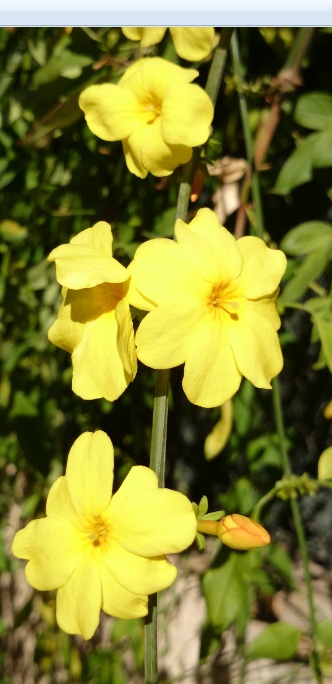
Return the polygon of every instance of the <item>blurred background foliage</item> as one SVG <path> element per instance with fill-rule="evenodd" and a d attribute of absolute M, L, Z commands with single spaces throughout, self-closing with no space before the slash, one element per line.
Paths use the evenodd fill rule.
<path fill-rule="evenodd" d="M 0 308 L 1 312 L 0 445 L 2 540 L 0 550 L 4 607 L 0 630 L 4 644 L 2 684 L 38 682 L 142 682 L 142 624 L 138 621 L 107 621 L 90 644 L 60 633 L 54 622 L 54 595 L 34 597 L 13 580 L 22 565 L 10 556 L 10 541 L 15 531 L 31 517 L 43 514 L 49 486 L 63 471 L 70 445 L 82 431 L 100 428 L 108 432 L 116 448 L 118 485 L 133 464 L 148 464 L 154 384 L 154 372 L 140 365 L 137 378 L 117 402 L 84 401 L 71 392 L 71 356 L 49 344 L 46 333 L 57 314 L 61 293 L 46 255 L 55 247 L 101 219 L 113 224 L 115 256 L 127 266 L 140 242 L 155 236 L 172 237 L 181 169 L 167 179 L 138 179 L 127 171 L 120 143 L 102 142 L 89 131 L 77 103 L 80 91 L 93 82 L 117 81 L 128 64 L 137 57 L 137 47 L 126 39 L 119 28 L 0 28 Z M 293 472 L 317 477 L 318 457 L 331 442 L 332 307 L 331 303 L 332 217 L 332 73 L 326 56 L 331 50 L 331 29 L 317 28 L 301 55 L 297 28 L 238 29 L 244 83 L 239 87 L 230 59 L 216 106 L 213 133 L 206 149 L 206 160 L 212 165 L 224 158 L 233 163 L 246 157 L 238 100 L 239 90 L 246 95 L 251 131 L 256 141 L 268 243 L 281 245 L 290 260 L 279 300 L 284 322 L 280 334 L 286 363 L 280 378 L 285 422 Z M 283 476 L 274 420 L 271 392 L 257 390 L 245 380 L 226 418 L 226 446 L 217 457 L 222 436 L 211 451 L 204 454 L 204 442 L 220 418 L 220 409 L 207 410 L 189 404 L 181 388 L 182 368 L 172 371 L 167 460 L 167 485 L 179 489 L 196 501 L 207 494 L 211 510 L 218 508 L 250 515 L 259 499 Z M 297 545 L 287 503 L 278 498 L 263 510 L 263 520 L 275 542 L 263 551 L 240 554 L 220 549 L 202 580 L 209 615 L 202 635 L 202 659 L 218 647 L 221 632 L 233 624 L 240 642 L 255 605 L 257 614 L 279 588 L 293 588 L 292 563 Z M 332 501 L 329 489 L 320 489 L 314 497 L 305 494 L 300 502 L 312 559 L 330 570 L 332 553 Z M 248 232 L 254 220 L 246 176 L 235 181 L 239 204 L 225 214 L 225 226 L 239 235 L 239 217 L 242 210 L 242 231 Z M 197 201 L 190 206 L 190 217 L 202 206 L 220 209 L 220 192 L 228 186 L 219 174 L 204 172 L 204 187 Z M 144 54 L 158 54 L 182 64 L 167 34 L 161 45 L 146 50 Z M 22 640 L 31 639 L 30 667 L 24 659 Z M 260 657 L 267 649 L 265 642 L 248 652 L 248 658 Z M 298 639 L 294 633 L 283 635 L 296 647 L 284 653 L 285 659 L 295 653 Z M 210 60 L 200 65 L 199 83 L 204 87 Z M 272 111 L 277 112 L 277 123 L 269 140 L 268 133 Z M 112 638 L 111 655 L 104 648 Z M 6 606 L 10 594 L 14 608 Z"/>

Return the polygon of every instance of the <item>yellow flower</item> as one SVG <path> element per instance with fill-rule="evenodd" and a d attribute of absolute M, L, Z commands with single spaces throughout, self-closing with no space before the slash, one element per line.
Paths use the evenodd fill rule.
<path fill-rule="evenodd" d="M 177 569 L 166 559 L 165 554 L 182 551 L 192 543 L 196 532 L 196 520 L 190 501 L 182 494 L 166 489 L 159 489 L 155 473 L 147 467 L 137 466 L 132 468 L 116 494 L 112 497 L 114 456 L 112 442 L 104 432 L 84 433 L 75 442 L 70 450 L 65 476 L 58 478 L 50 489 L 46 506 L 46 517 L 32 521 L 15 535 L 12 548 L 14 555 L 29 561 L 26 567 L 26 576 L 29 583 L 38 590 L 57 590 L 56 615 L 59 626 L 68 633 L 80 634 L 86 639 L 91 638 L 98 626 L 100 609 L 115 617 L 134 618 L 146 615 L 148 594 L 164 589 L 174 581 Z"/>
<path fill-rule="evenodd" d="M 48 334 L 49 341 L 72 354 L 73 374 L 72 388 L 75 393 L 84 399 L 93 399 L 103 397 L 112 402 L 119 397 L 136 375 L 137 364 L 132 321 L 127 296 L 129 281 L 129 271 L 112 257 L 112 234 L 110 225 L 105 222 L 99 222 L 93 226 L 79 233 L 67 244 L 62 245 L 52 251 L 47 260 L 55 261 L 57 280 L 62 286 L 63 301 L 59 311 L 58 318 L 51 327 Z"/>
<path fill-rule="evenodd" d="M 225 515 L 217 524 L 218 528 L 218 536 L 222 542 L 231 548 L 239 550 L 248 550 L 265 546 L 271 542 L 270 536 L 266 529 L 257 522 L 245 516 L 239 514 Z"/>
<path fill-rule="evenodd" d="M 209 209 L 201 209 L 189 225 L 178 219 L 174 228 L 177 242 L 167 239 L 153 239 L 140 246 L 130 267 L 132 282 L 129 292 L 129 300 L 134 306 L 150 311 L 139 326 L 136 336 L 138 358 L 148 366 L 157 369 L 170 368 L 185 363 L 183 385 L 184 390 L 190 402 L 205 407 L 212 407 L 224 404 L 237 391 L 243 375 L 259 388 L 270 388 L 270 380 L 281 371 L 283 362 L 277 332 L 280 322 L 275 306 L 279 283 L 286 266 L 286 257 L 281 251 L 269 249 L 261 239 L 248 236 L 237 240 L 220 224 L 216 215 Z"/>
<path fill-rule="evenodd" d="M 189 61 L 200 61 L 209 56 L 213 48 L 215 33 L 214 28 L 210 27 L 170 27 L 169 29 L 171 34 L 176 52 L 182 58 Z M 124 34 L 129 40 L 140 41 L 141 47 L 148 47 L 160 43 L 165 34 L 167 27 L 123 27 L 122 30 Z"/>
<path fill-rule="evenodd" d="M 144 58 L 129 67 L 117 85 L 113 84 L 92 85 L 82 92 L 79 99 L 79 105 L 84 112 L 88 126 L 95 135 L 104 140 L 111 141 L 122 140 L 123 149 L 128 169 L 140 178 L 145 178 L 149 172 L 156 176 L 166 176 L 171 174 L 176 167 L 189 161 L 192 155 L 192 147 L 198 146 L 206 142 L 210 133 L 210 127 L 213 117 L 213 105 L 205 91 L 191 81 L 198 76 L 198 72 L 192 69 L 185 69 L 160 58 Z"/>

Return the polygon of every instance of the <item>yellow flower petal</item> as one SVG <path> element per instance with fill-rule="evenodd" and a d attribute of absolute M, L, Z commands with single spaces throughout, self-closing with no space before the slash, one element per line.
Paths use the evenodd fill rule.
<path fill-rule="evenodd" d="M 73 506 L 69 493 L 67 485 L 67 478 L 64 476 L 60 476 L 53 484 L 48 495 L 46 505 L 46 515 L 50 518 L 57 518 L 60 520 L 65 520 L 76 528 L 80 526 L 80 520 L 78 515 Z"/>
<path fill-rule="evenodd" d="M 97 515 L 109 505 L 112 494 L 114 458 L 113 444 L 104 431 L 97 431 L 93 433 L 87 432 L 80 435 L 74 443 L 69 453 L 66 471 L 66 477 L 69 495 L 76 512 L 89 518 Z"/>
<path fill-rule="evenodd" d="M 122 27 L 122 31 L 126 37 L 130 40 L 136 41 L 140 41 L 141 47 L 149 47 L 153 45 L 158 44 L 163 38 L 167 29 L 164 27 Z"/>
<path fill-rule="evenodd" d="M 237 367 L 225 327 L 211 317 L 207 317 L 196 330 L 190 339 L 185 366 L 183 382 L 184 391 L 190 401 L 200 406 L 208 408 L 219 406 L 236 393 L 239 387 L 241 379 L 241 373 Z"/>
<path fill-rule="evenodd" d="M 167 88 L 163 102 L 161 116 L 161 134 L 165 142 L 170 145 L 176 145 L 181 144 L 190 147 L 194 147 L 202 144 L 206 142 L 210 135 L 210 126 L 212 122 L 214 114 L 214 107 L 209 97 L 204 90 L 195 84 L 175 83 Z"/>
<path fill-rule="evenodd" d="M 105 565 L 99 567 L 102 586 L 102 608 L 106 613 L 118 618 L 129 619 L 146 616 L 148 612 L 148 596 L 130 592 L 119 583 Z"/>
<path fill-rule="evenodd" d="M 155 306 L 155 303 L 144 296 L 137 288 L 132 277 L 130 278 L 127 294 L 127 299 L 130 304 L 136 308 L 148 311 L 152 310 Z M 131 277 L 134 263 L 133 260 L 128 266 L 128 270 Z"/>
<path fill-rule="evenodd" d="M 155 304 L 165 304 L 177 300 L 182 296 L 187 299 L 197 297 L 203 300 L 208 296 L 210 287 L 203 279 L 189 262 L 185 251 L 175 242 L 168 239 L 158 238 L 143 243 L 136 251 L 130 270 L 134 284 L 141 296 L 147 299 L 147 309 L 151 309 L 151 301 Z M 130 303 L 139 308 L 141 302 L 134 299 L 129 299 Z"/>
<path fill-rule="evenodd" d="M 74 290 L 78 290 L 84 288 L 90 288 L 105 282 L 110 283 L 122 283 L 128 279 L 128 274 L 126 270 L 118 261 L 107 255 L 95 247 L 88 245 L 63 244 L 53 250 L 48 257 L 48 261 L 55 261 L 56 265 L 56 278 L 61 285 Z"/>
<path fill-rule="evenodd" d="M 108 555 L 105 555 L 105 563 L 113 577 L 125 588 L 130 591 L 137 594 L 151 594 L 162 590 L 171 585 L 175 579 L 177 572 L 175 567 L 163 556 L 151 559 L 136 555 L 122 547 L 118 542 L 113 540 Z"/>
<path fill-rule="evenodd" d="M 247 298 L 254 299 L 266 296 L 275 292 L 285 271 L 287 263 L 285 255 L 282 251 L 268 248 L 264 242 L 260 239 L 252 236 L 247 236 L 237 240 L 237 245 L 243 257 L 243 266 L 240 274 L 237 280 L 238 287 Z"/>
<path fill-rule="evenodd" d="M 41 590 L 53 590 L 63 585 L 70 577 L 79 563 L 82 555 L 82 550 L 74 528 L 68 521 L 49 518 L 42 518 L 31 522 L 23 529 L 16 533 L 12 546 L 12 551 L 15 556 L 29 560 L 26 569 L 26 576 L 29 583 L 35 588 Z"/>
<path fill-rule="evenodd" d="M 121 546 L 135 554 L 147 557 L 154 557 L 169 553 L 176 553 L 188 547 L 192 542 L 196 533 L 196 519 L 190 501 L 182 494 L 166 489 L 149 490 L 133 493 L 115 505 L 113 499 L 109 511 L 113 521 L 113 536 Z"/>
<path fill-rule="evenodd" d="M 174 301 L 158 307 L 152 311 L 143 319 L 136 333 L 137 356 L 147 366 L 157 369 L 164 369 L 180 365 L 185 362 L 188 346 L 195 327 L 199 325 L 202 317 L 205 313 L 202 303 L 193 297 L 189 298 L 181 297 L 180 302 Z"/>
<path fill-rule="evenodd" d="M 228 281 L 237 277 L 241 271 L 242 263 L 242 255 L 238 248 L 238 243 L 232 234 L 221 225 L 215 213 L 209 209 L 203 208 L 198 211 L 194 219 L 187 225 L 180 218 L 175 223 L 175 235 L 178 242 L 184 249 L 187 258 L 202 276 L 210 282 L 216 283 Z"/>
<path fill-rule="evenodd" d="M 133 94 L 138 102 L 145 103 L 162 102 L 165 94 L 170 85 L 176 83 L 189 83 L 195 79 L 199 74 L 198 70 L 192 69 L 184 68 L 177 65 L 164 59 L 158 57 L 148 58 L 150 57 L 139 60 L 127 70 L 119 82 L 119 86 L 125 90 Z M 128 137 L 128 135 L 120 137 Z"/>
<path fill-rule="evenodd" d="M 213 45 L 215 32 L 213 27 L 170 27 L 170 31 L 174 44 L 175 50 L 180 57 L 189 61 L 200 61 L 210 55 Z"/>
<path fill-rule="evenodd" d="M 135 378 L 137 370 L 137 360 L 134 336 L 134 330 L 129 305 L 127 299 L 122 299 L 117 305 L 115 311 L 115 317 L 118 328 L 117 343 L 118 352 L 125 371 L 131 379 Z"/>
<path fill-rule="evenodd" d="M 118 348 L 118 326 L 115 315 L 115 311 L 111 311 L 87 323 L 84 330 L 84 334 L 80 343 L 72 353 L 73 373 L 73 391 L 84 399 L 94 399 L 103 397 L 109 401 L 113 401 L 121 395 L 135 376 L 126 372 Z"/>
<path fill-rule="evenodd" d="M 84 112 L 87 124 L 92 132 L 102 140 L 113 141 L 124 139 L 131 135 L 141 123 L 140 118 L 141 109 L 134 95 L 128 90 L 113 84 L 101 84 L 90 86 L 82 92 L 79 98 L 79 106 Z"/>
<path fill-rule="evenodd" d="M 72 353 L 75 347 L 81 342 L 84 331 L 84 321 L 76 321 L 72 319 L 71 310 L 71 293 L 64 287 L 62 292 L 64 299 L 59 310 L 58 317 L 48 331 L 48 338 L 50 342 L 64 350 Z"/>
<path fill-rule="evenodd" d="M 82 560 L 80 564 L 67 582 L 57 591 L 56 608 L 56 618 L 59 625 L 63 630 L 70 634 L 78 634 L 82 635 L 84 639 L 90 639 L 93 635 L 98 625 L 102 597 L 101 582 L 99 569 L 97 564 L 88 558 Z"/>
<path fill-rule="evenodd" d="M 157 177 L 169 175 L 181 164 L 187 163 L 192 158 L 192 148 L 182 144 L 178 144 L 170 145 L 165 142 L 162 137 L 160 117 L 157 117 L 154 122 L 138 129 L 123 143 L 126 159 L 130 156 L 131 167 L 128 169 L 135 173 L 134 168 L 143 169 L 150 172 Z M 138 177 L 143 177 L 141 173 L 137 173 Z"/>
<path fill-rule="evenodd" d="M 283 366 L 283 362 L 278 335 L 268 319 L 256 313 L 253 307 L 246 307 L 244 303 L 241 309 L 241 316 L 238 327 L 236 321 L 228 325 L 228 334 L 238 369 L 251 382 L 257 387 L 267 389 L 271 388 L 270 381 L 274 377 L 280 372 Z"/>
<path fill-rule="evenodd" d="M 143 167 L 142 162 L 140 158 L 136 156 L 134 150 L 130 147 L 127 139 L 122 141 L 123 152 L 125 157 L 126 164 L 129 171 L 138 177 L 142 179 L 146 178 L 147 174 L 148 174 L 148 170 Z M 140 155 L 140 146 L 138 143 L 138 149 L 136 150 Z"/>
<path fill-rule="evenodd" d="M 253 300 L 246 300 L 241 304 L 245 306 L 246 311 L 253 310 L 256 314 L 261 316 L 267 319 L 276 330 L 280 329 L 281 322 L 275 305 L 275 301 L 278 291 L 269 297 Z"/>
<path fill-rule="evenodd" d="M 118 490 L 112 498 L 111 503 L 107 511 L 107 515 L 110 521 L 112 516 L 110 512 L 111 508 L 113 510 L 129 495 L 142 490 L 154 489 L 158 489 L 158 482 L 156 474 L 150 468 L 143 466 L 133 466 Z"/>
<path fill-rule="evenodd" d="M 113 239 L 111 226 L 107 222 L 99 221 L 93 226 L 82 231 L 70 239 L 70 244 L 90 245 L 98 249 L 112 257 L 113 252 L 112 247 Z"/>

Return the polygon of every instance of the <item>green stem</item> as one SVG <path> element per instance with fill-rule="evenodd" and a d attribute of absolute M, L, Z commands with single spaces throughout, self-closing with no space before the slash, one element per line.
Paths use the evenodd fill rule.
<path fill-rule="evenodd" d="M 150 454 L 150 467 L 157 475 L 159 487 L 164 487 L 167 433 L 168 400 L 170 369 L 157 371 L 156 379 Z M 157 637 L 157 594 L 149 595 L 149 611 L 145 621 L 144 638 L 145 660 L 145 684 L 157 684 L 158 680 Z"/>
<path fill-rule="evenodd" d="M 223 75 L 226 63 L 228 50 L 234 29 L 235 28 L 225 27 L 221 32 L 219 43 L 215 50 L 208 77 L 205 90 L 215 106 Z"/>
<path fill-rule="evenodd" d="M 153 416 L 150 458 L 150 466 L 157 474 L 159 486 L 164 487 L 167 430 L 168 400 L 170 369 L 157 371 Z M 158 684 L 157 635 L 157 595 L 150 595 L 149 600 L 149 611 L 145 620 L 144 639 L 145 663 L 145 684 Z M 210 67 L 206 90 L 213 103 L 215 103 L 225 67 L 227 52 L 233 29 L 226 28 L 221 30 L 221 38 Z M 186 221 L 192 185 L 200 154 L 200 148 L 194 148 L 191 161 L 184 167 L 182 180 L 179 190 L 176 217 Z"/>
<path fill-rule="evenodd" d="M 257 236 L 263 238 L 264 232 L 264 226 L 262 202 L 260 188 L 260 183 L 258 171 L 254 167 L 254 146 L 250 126 L 246 97 L 243 91 L 243 67 L 241 61 L 240 52 L 236 33 L 234 31 L 231 42 L 231 51 L 234 71 L 238 87 L 238 92 L 240 112 L 247 158 L 251 168 L 251 186 L 256 224 L 254 227 L 254 231 Z"/>
<path fill-rule="evenodd" d="M 315 28 L 311 27 L 300 27 L 297 32 L 296 36 L 288 55 L 283 68 L 282 71 L 292 70 L 294 73 L 298 73 L 300 69 L 301 65 L 303 59 L 307 53 L 315 32 Z"/>
<path fill-rule="evenodd" d="M 260 514 L 262 509 L 269 501 L 273 499 L 280 489 L 280 487 L 276 485 L 275 487 L 274 487 L 261 498 L 256 505 L 251 515 L 252 518 L 258 522 L 260 517 Z"/>
<path fill-rule="evenodd" d="M 313 670 L 317 684 L 322 684 L 322 676 L 317 648 L 316 639 L 317 631 L 311 577 L 310 575 L 308 551 L 299 506 L 297 499 L 291 497 L 290 504 L 296 533 L 301 553 L 304 569 L 309 611 L 309 620 L 312 634 L 313 644 L 313 648 L 312 652 L 313 658 Z M 279 381 L 277 377 L 272 382 L 273 401 L 276 427 L 279 441 L 279 445 L 283 466 L 283 470 L 286 477 L 290 477 L 292 472 L 287 449 L 284 424 L 281 401 Z"/>

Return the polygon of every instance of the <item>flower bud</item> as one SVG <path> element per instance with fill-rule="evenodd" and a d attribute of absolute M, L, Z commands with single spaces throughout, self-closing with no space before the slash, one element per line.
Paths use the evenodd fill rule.
<path fill-rule="evenodd" d="M 264 546 L 270 542 L 270 536 L 266 530 L 257 522 L 245 516 L 239 514 L 225 515 L 218 523 L 217 534 L 220 539 L 223 543 L 231 548 L 239 550 L 247 550 Z"/>

